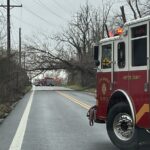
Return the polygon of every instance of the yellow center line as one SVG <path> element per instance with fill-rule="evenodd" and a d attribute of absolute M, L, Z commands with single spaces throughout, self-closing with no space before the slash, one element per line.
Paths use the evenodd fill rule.
<path fill-rule="evenodd" d="M 71 101 L 75 103 L 88 110 L 93 106 L 91 106 L 83 102 L 80 101 L 82 100 L 79 100 L 69 95 L 59 91 L 59 93 L 57 90 L 57 94 L 58 93 Z"/>

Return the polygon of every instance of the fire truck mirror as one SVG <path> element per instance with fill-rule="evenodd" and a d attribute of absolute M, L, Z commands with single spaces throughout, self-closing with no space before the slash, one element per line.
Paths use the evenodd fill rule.
<path fill-rule="evenodd" d="M 94 59 L 94 60 L 98 60 L 99 56 L 99 45 L 98 47 L 97 45 L 93 47 Z"/>
<path fill-rule="evenodd" d="M 95 60 L 95 66 L 99 67 L 98 66 L 100 65 L 100 61 L 99 60 Z"/>

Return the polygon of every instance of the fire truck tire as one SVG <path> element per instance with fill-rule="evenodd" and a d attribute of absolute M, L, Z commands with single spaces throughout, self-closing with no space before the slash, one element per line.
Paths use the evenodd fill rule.
<path fill-rule="evenodd" d="M 115 105 L 111 108 L 108 114 L 108 117 L 106 125 L 108 134 L 112 142 L 115 145 L 120 149 L 123 150 L 138 150 L 138 130 L 134 125 L 133 120 L 131 115 L 131 111 L 129 105 L 125 103 L 122 102 Z"/>

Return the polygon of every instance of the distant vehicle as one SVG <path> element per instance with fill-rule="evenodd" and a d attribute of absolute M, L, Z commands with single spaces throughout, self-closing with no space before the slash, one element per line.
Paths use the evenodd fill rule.
<path fill-rule="evenodd" d="M 54 79 L 52 78 L 48 78 L 48 77 L 44 79 L 45 83 L 45 86 L 54 86 Z"/>
<path fill-rule="evenodd" d="M 125 24 L 123 29 L 119 29 L 118 37 L 116 36 L 101 40 L 99 44 L 94 46 L 94 59 L 96 63 L 97 69 L 97 87 L 96 106 L 94 106 L 88 111 L 88 115 L 90 123 L 90 125 L 93 125 L 93 121 L 97 123 L 106 123 L 107 131 L 109 136 L 111 140 L 119 149 L 126 150 L 137 150 L 140 143 L 150 143 L 150 16 L 147 17 L 142 18 L 128 22 Z"/>

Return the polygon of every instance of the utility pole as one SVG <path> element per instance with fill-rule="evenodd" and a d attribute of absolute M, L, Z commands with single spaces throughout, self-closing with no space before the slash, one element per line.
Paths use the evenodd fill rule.
<path fill-rule="evenodd" d="M 7 56 L 10 57 L 11 44 L 11 40 L 10 29 L 10 0 L 7 0 Z"/>
<path fill-rule="evenodd" d="M 26 68 L 26 53 L 24 51 L 24 71 Z"/>
<path fill-rule="evenodd" d="M 21 67 L 21 28 L 19 28 L 19 64 Z"/>
<path fill-rule="evenodd" d="M 22 5 L 10 5 L 10 0 L 7 0 L 7 5 L 0 5 L 0 7 L 7 8 L 7 56 L 10 57 L 11 49 L 11 37 L 10 32 L 11 28 L 9 27 L 11 27 L 10 22 L 10 8 L 18 7 L 22 7 Z"/>

